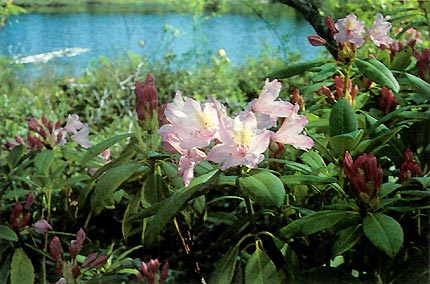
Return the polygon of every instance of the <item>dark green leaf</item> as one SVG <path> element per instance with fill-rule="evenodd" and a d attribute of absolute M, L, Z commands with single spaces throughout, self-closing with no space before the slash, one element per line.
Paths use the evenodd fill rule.
<path fill-rule="evenodd" d="M 34 161 L 35 168 L 37 173 L 44 176 L 48 176 L 51 165 L 54 160 L 55 153 L 51 150 L 46 150 L 40 152 L 35 156 Z"/>
<path fill-rule="evenodd" d="M 402 228 L 398 222 L 391 217 L 384 214 L 379 213 L 377 214 L 371 214 L 367 215 L 363 222 L 363 229 L 366 236 L 375 246 L 385 252 L 388 256 L 393 257 L 397 254 L 401 247 L 403 243 L 403 232 Z"/>
<path fill-rule="evenodd" d="M 420 78 L 408 73 L 405 73 L 406 78 L 408 79 L 411 86 L 416 92 L 423 96 L 426 100 L 430 100 L 430 84 Z"/>
<path fill-rule="evenodd" d="M 337 179 L 333 177 L 322 176 L 308 175 L 287 175 L 285 176 L 281 176 L 281 179 L 284 184 L 289 185 L 297 185 L 306 184 L 311 185 L 328 183 L 332 183 L 337 182 Z"/>
<path fill-rule="evenodd" d="M 148 170 L 148 167 L 144 166 L 141 164 L 133 162 L 129 162 L 118 166 L 107 171 L 106 171 L 104 175 L 100 177 L 95 187 L 95 191 L 91 201 L 92 207 L 96 214 L 99 214 L 103 208 L 107 205 L 111 205 L 113 200 L 113 196 L 115 192 L 123 182 L 127 181 L 131 176 L 142 173 Z"/>
<path fill-rule="evenodd" d="M 285 190 L 283 184 L 280 179 L 268 171 L 262 170 L 263 171 L 258 171 L 248 176 L 243 177 L 239 177 L 238 181 L 241 192 L 247 197 L 264 208 L 278 208 L 283 205 L 285 196 Z"/>
<path fill-rule="evenodd" d="M 357 224 L 359 225 L 353 225 L 343 230 L 339 231 L 337 240 L 335 242 L 333 246 L 332 257 L 334 257 L 342 254 L 352 248 L 358 241 L 361 238 L 362 234 L 361 224 Z"/>
<path fill-rule="evenodd" d="M 400 89 L 399 83 L 393 75 L 391 71 L 382 63 L 375 59 L 367 58 L 363 60 L 359 59 L 355 59 L 355 62 L 358 68 L 363 75 L 372 81 L 376 83 L 386 87 L 392 90 L 393 92 L 398 93 Z"/>
<path fill-rule="evenodd" d="M 332 137 L 338 135 L 352 132 L 358 130 L 358 124 L 356 115 L 351 105 L 347 100 L 343 98 L 336 102 L 332 109 L 330 113 L 329 120 L 329 135 Z"/>
<path fill-rule="evenodd" d="M 12 259 L 11 266 L 11 274 L 10 276 L 11 284 L 30 284 L 34 283 L 35 277 L 34 272 L 34 268 L 31 261 L 26 254 L 21 248 L 17 248 L 14 252 Z"/>
<path fill-rule="evenodd" d="M 292 64 L 288 66 L 274 71 L 270 73 L 269 73 L 267 77 L 271 79 L 278 79 L 287 78 L 304 73 L 305 72 L 313 67 L 324 64 L 327 61 L 314 61 L 312 62 L 306 62 L 302 63 Z"/>
<path fill-rule="evenodd" d="M 238 260 L 239 250 L 239 246 L 237 245 L 228 250 L 216 264 L 214 270 L 211 275 L 209 282 L 210 284 L 227 283 L 231 283 L 235 272 L 236 266 Z"/>
<path fill-rule="evenodd" d="M 128 138 L 129 137 L 133 135 L 130 133 L 125 133 L 127 134 L 123 134 L 115 136 L 99 143 L 89 148 L 87 152 L 82 159 L 81 163 L 83 167 L 88 161 L 89 161 L 96 156 L 104 151 L 108 148 L 124 139 Z"/>
<path fill-rule="evenodd" d="M 296 220 L 284 227 L 280 229 L 280 235 L 286 239 L 288 239 L 294 236 L 298 236 L 309 235 L 325 229 L 331 228 L 340 222 L 345 220 L 353 222 L 358 218 L 358 213 L 354 212 L 345 211 L 337 210 L 326 210 L 312 213 L 300 219 Z"/>
<path fill-rule="evenodd" d="M 173 219 L 175 215 L 179 212 L 188 201 L 205 193 L 203 189 L 213 183 L 214 179 L 218 176 L 219 172 L 217 169 L 213 171 L 193 179 L 188 187 L 180 189 L 168 198 L 148 208 L 149 212 L 153 206 L 155 209 L 155 216 L 151 217 L 147 227 L 147 235 L 145 239 L 148 243 L 153 243 L 169 221 Z"/>
<path fill-rule="evenodd" d="M 132 222 L 130 221 L 130 217 L 138 211 L 140 203 L 140 198 L 141 192 L 139 191 L 136 195 L 129 200 L 129 203 L 124 214 L 122 224 L 122 232 L 124 239 L 127 239 L 130 235 L 130 234 L 132 227 Z"/>
<path fill-rule="evenodd" d="M 23 156 L 25 147 L 24 145 L 18 145 L 11 150 L 7 158 L 8 163 L 10 168 L 11 169 L 15 168 L 22 156 Z"/>
<path fill-rule="evenodd" d="M 362 129 L 350 132 L 338 135 L 332 136 L 329 139 L 329 145 L 333 152 L 339 157 L 343 156 L 347 149 L 350 153 L 354 147 L 359 143 L 363 135 L 363 131 Z"/>
<path fill-rule="evenodd" d="M 412 49 L 410 46 L 406 46 L 398 52 L 396 53 L 391 62 L 391 69 L 400 71 L 404 71 L 408 67 L 411 62 L 412 54 Z"/>
<path fill-rule="evenodd" d="M 4 225 L 0 225 L 0 239 L 11 241 L 18 241 L 18 238 L 15 232 L 9 227 Z"/>
<path fill-rule="evenodd" d="M 277 272 L 274 264 L 264 251 L 258 248 L 257 248 L 248 260 L 245 269 L 245 283 L 248 284 L 266 284 L 264 283 L 271 284 L 280 283 L 280 279 L 276 279 Z"/>

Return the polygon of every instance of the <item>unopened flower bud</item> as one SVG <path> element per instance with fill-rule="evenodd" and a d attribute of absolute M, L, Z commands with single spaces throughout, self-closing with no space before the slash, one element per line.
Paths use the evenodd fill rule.
<path fill-rule="evenodd" d="M 327 43 L 325 39 L 318 35 L 312 35 L 307 37 L 308 39 L 308 40 L 312 46 L 323 46 Z"/>
<path fill-rule="evenodd" d="M 28 194 L 24 208 L 28 210 L 33 203 L 34 201 L 34 196 L 33 192 L 29 192 L 29 194 Z"/>
<path fill-rule="evenodd" d="M 61 245 L 60 239 L 56 236 L 54 236 L 51 241 L 50 244 L 50 252 L 49 250 L 50 255 L 57 263 L 61 263 L 62 259 L 63 249 Z"/>
<path fill-rule="evenodd" d="M 411 178 L 412 177 L 418 177 L 424 175 L 420 166 L 415 160 L 412 152 L 408 147 L 404 152 L 403 156 L 404 160 L 400 167 L 399 180 L 402 183 Z"/>
<path fill-rule="evenodd" d="M 383 115 L 385 115 L 393 111 L 394 111 L 397 106 L 397 100 L 395 96 L 390 89 L 386 88 L 387 87 L 382 87 L 381 90 L 381 97 L 379 103 L 379 108 Z"/>
<path fill-rule="evenodd" d="M 143 85 L 140 81 L 136 81 L 135 87 L 134 91 L 136 96 L 136 111 L 138 116 L 138 120 L 142 122 L 150 122 L 153 115 L 154 110 L 157 110 L 158 104 L 158 95 L 153 76 L 151 74 L 147 74 Z"/>
<path fill-rule="evenodd" d="M 296 88 L 294 88 L 292 94 L 290 96 L 290 102 L 294 104 L 298 104 L 300 106 L 301 110 L 304 110 L 304 100 L 302 96 L 300 94 L 299 90 Z"/>
<path fill-rule="evenodd" d="M 335 26 L 335 23 L 333 19 L 329 16 L 328 15 L 325 19 L 325 26 L 330 30 L 331 34 L 332 35 L 336 34 L 338 31 Z"/>

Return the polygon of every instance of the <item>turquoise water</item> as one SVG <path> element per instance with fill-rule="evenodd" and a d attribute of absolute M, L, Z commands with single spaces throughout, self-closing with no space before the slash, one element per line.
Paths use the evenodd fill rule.
<path fill-rule="evenodd" d="M 22 63 L 25 69 L 36 69 L 48 66 L 62 72 L 66 69 L 69 75 L 74 76 L 82 75 L 82 69 L 101 56 L 112 58 L 129 51 L 142 55 L 150 61 L 160 60 L 168 53 L 175 55 L 179 64 L 200 64 L 223 48 L 232 65 L 242 65 L 248 57 L 256 57 L 270 49 L 272 54 L 281 60 L 285 60 L 285 52 L 299 51 L 306 60 L 314 59 L 322 49 L 313 47 L 309 44 L 306 37 L 314 33 L 313 29 L 306 21 L 296 18 L 279 19 L 269 24 L 257 17 L 250 15 L 239 15 L 197 16 L 190 14 L 164 13 L 154 14 L 130 13 L 73 13 L 43 14 L 31 13 L 12 17 L 0 33 L 0 53 L 15 58 L 16 62 Z"/>

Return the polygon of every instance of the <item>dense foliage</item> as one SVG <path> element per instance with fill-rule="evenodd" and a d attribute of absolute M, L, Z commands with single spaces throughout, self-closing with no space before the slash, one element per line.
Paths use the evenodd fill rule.
<path fill-rule="evenodd" d="M 340 283 L 423 283 L 429 280 L 429 259 L 430 53 L 426 3 L 419 2 L 414 8 L 399 6 L 390 19 L 384 10 L 367 18 L 357 13 L 325 18 L 325 25 L 335 43 L 336 56 L 293 63 L 294 55 L 284 67 L 268 55 L 248 62 L 246 66 L 233 68 L 222 51 L 207 64 L 194 69 L 170 68 L 177 58 L 170 55 L 164 61 L 151 66 L 140 56 L 128 54 L 117 62 L 102 58 L 87 69 L 83 77 L 72 81 L 53 78 L 26 83 L 15 79 L 20 71 L 9 67 L 7 59 L 2 59 L 0 117 L 3 124 L 0 168 L 0 283 Z M 329 40 L 316 35 L 308 35 L 312 45 L 327 45 Z"/>

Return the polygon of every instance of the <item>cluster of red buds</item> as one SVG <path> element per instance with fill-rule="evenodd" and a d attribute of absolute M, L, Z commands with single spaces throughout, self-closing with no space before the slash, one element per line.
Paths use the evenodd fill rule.
<path fill-rule="evenodd" d="M 143 84 L 139 81 L 136 81 L 135 86 L 134 92 L 136 97 L 136 110 L 138 118 L 139 123 L 144 129 L 149 130 L 151 126 L 150 125 L 154 115 L 154 112 L 158 112 L 158 92 L 156 87 L 154 77 L 148 73 Z"/>
<path fill-rule="evenodd" d="M 9 216 L 9 222 L 13 229 L 17 230 L 18 231 L 24 227 L 29 223 L 31 214 L 29 210 L 34 201 L 34 195 L 31 191 L 28 195 L 24 206 L 19 202 L 16 203 L 12 209 L 11 213 Z"/>
<path fill-rule="evenodd" d="M 79 121 L 79 116 L 75 114 L 69 115 L 65 126 L 61 127 L 61 121 L 53 122 L 48 120 L 45 115 L 42 115 L 41 122 L 37 119 L 33 117 L 29 118 L 27 122 L 28 129 L 32 132 L 38 134 L 37 136 L 29 134 L 28 133 L 26 142 L 21 136 L 17 135 L 13 141 L 7 141 L 7 147 L 9 150 L 18 145 L 26 145 L 31 150 L 40 150 L 44 148 L 51 149 L 56 146 L 62 146 L 67 143 L 67 137 L 70 133 L 70 138 L 80 144 L 82 147 L 87 148 L 91 146 L 91 144 L 88 140 L 89 129 L 87 125 Z"/>
<path fill-rule="evenodd" d="M 400 167 L 399 181 L 402 183 L 411 178 L 412 177 L 418 177 L 424 175 L 420 166 L 416 161 L 412 152 L 408 147 L 404 152 L 403 156 L 404 160 Z"/>
<path fill-rule="evenodd" d="M 77 264 L 76 257 L 82 249 L 84 241 L 85 241 L 86 235 L 82 228 L 77 232 L 76 239 L 71 241 L 68 248 L 70 256 L 70 261 L 63 260 L 63 250 L 60 239 L 56 236 L 53 237 L 50 243 L 50 255 L 56 262 L 55 266 L 58 274 L 63 278 L 59 280 L 59 283 L 75 283 L 74 279 L 75 279 L 79 276 L 81 272 L 81 268 L 101 268 L 106 262 L 109 256 L 103 255 L 99 256 L 98 252 L 89 254 L 81 265 Z"/>
<path fill-rule="evenodd" d="M 303 111 L 305 110 L 305 103 L 303 98 L 304 97 L 300 95 L 300 93 L 299 89 L 295 88 L 294 88 L 290 96 L 290 97 L 289 101 L 293 104 L 298 104 L 300 106 L 300 110 Z"/>
<path fill-rule="evenodd" d="M 159 271 L 160 269 L 160 264 L 158 260 L 159 259 L 152 259 L 147 263 L 141 261 L 141 270 L 143 274 L 143 277 L 139 272 L 138 276 L 138 279 L 142 282 L 149 284 L 165 284 L 168 275 L 169 265 L 167 261 L 162 265 L 161 271 Z M 144 282 L 145 280 L 146 278 L 146 282 Z"/>
<path fill-rule="evenodd" d="M 347 82 L 346 90 L 344 90 L 345 86 L 345 80 L 341 76 L 335 75 L 334 78 L 334 85 L 330 88 L 334 89 L 334 92 L 329 88 L 323 85 L 321 86 L 321 90 L 323 94 L 327 96 L 329 100 L 333 102 L 340 99 L 345 95 L 345 97 L 353 107 L 355 103 L 355 99 L 358 93 L 358 86 L 356 85 L 355 84 L 353 88 L 352 86 L 352 82 L 349 78 Z"/>
<path fill-rule="evenodd" d="M 344 170 L 349 180 L 351 189 L 360 199 L 362 201 L 367 204 L 372 208 L 377 204 L 378 198 L 378 192 L 382 183 L 383 174 L 381 166 L 377 162 L 376 158 L 371 152 L 369 155 L 365 154 L 360 155 L 354 162 L 348 151 L 345 151 L 343 165 Z"/>

